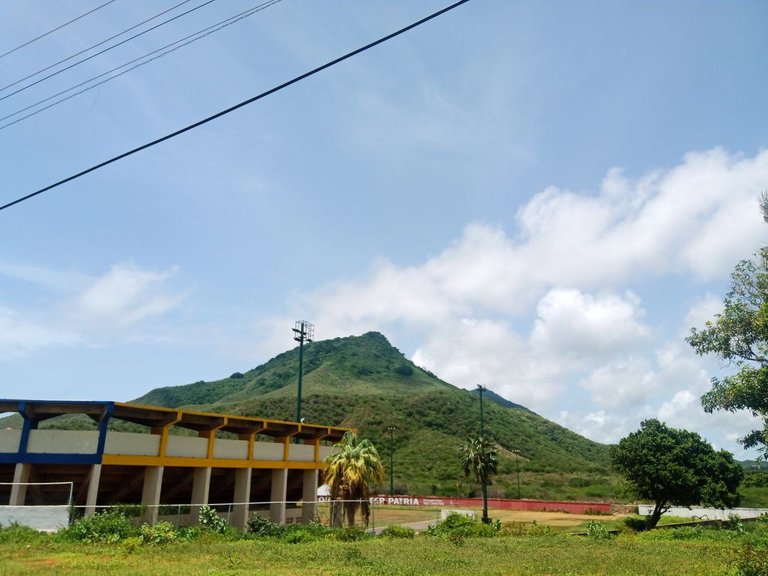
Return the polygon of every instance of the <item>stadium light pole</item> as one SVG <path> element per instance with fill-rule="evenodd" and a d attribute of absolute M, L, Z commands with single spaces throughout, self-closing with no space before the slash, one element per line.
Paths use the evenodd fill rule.
<path fill-rule="evenodd" d="M 295 422 L 301 422 L 301 405 L 302 387 L 303 365 L 303 350 L 305 342 L 309 343 L 313 341 L 314 337 L 314 325 L 304 320 L 296 321 L 293 331 L 295 333 L 294 340 L 299 341 L 299 358 L 298 379 L 296 417 Z"/>
<path fill-rule="evenodd" d="M 480 455 L 483 460 L 482 464 L 484 468 L 484 472 L 481 476 L 481 480 L 483 501 L 483 514 L 482 521 L 487 524 L 491 522 L 488 516 L 487 491 L 487 484 L 486 477 L 487 473 L 486 462 L 486 454 L 484 453 Z M 483 393 L 486 389 L 482 385 L 478 385 L 478 389 L 480 401 L 480 447 L 484 450 L 485 446 L 484 429 L 483 397 Z"/>
<path fill-rule="evenodd" d="M 394 426 L 390 426 L 386 428 L 390 436 L 390 492 L 390 496 L 394 496 L 393 472 L 394 470 L 393 445 L 394 432 L 398 429 Z"/>
<path fill-rule="evenodd" d="M 517 498 L 519 501 L 521 496 L 520 487 L 520 470 L 519 466 L 520 454 L 520 449 L 513 449 L 511 452 L 515 454 L 516 465 L 517 483 Z"/>

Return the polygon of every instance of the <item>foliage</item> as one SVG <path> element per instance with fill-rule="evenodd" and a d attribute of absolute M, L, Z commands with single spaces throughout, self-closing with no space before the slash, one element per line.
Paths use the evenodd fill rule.
<path fill-rule="evenodd" d="M 336 529 L 331 532 L 333 539 L 344 542 L 355 542 L 371 538 L 371 535 L 364 530 L 353 526 L 345 527 Z"/>
<path fill-rule="evenodd" d="M 492 537 L 497 535 L 498 531 L 498 527 L 491 524 L 480 522 L 469 516 L 455 513 L 451 513 L 441 522 L 435 525 L 429 526 L 426 533 L 432 536 L 441 536 L 480 537 Z"/>
<path fill-rule="evenodd" d="M 92 516 L 87 516 L 79 519 L 64 531 L 66 536 L 71 539 L 91 543 L 114 543 L 126 538 L 135 532 L 131 523 L 125 515 L 115 510 L 107 510 L 97 513 Z"/>
<path fill-rule="evenodd" d="M 139 528 L 139 538 L 141 543 L 147 545 L 162 545 L 174 542 L 178 539 L 178 533 L 174 525 L 169 522 L 162 521 L 152 525 L 144 524 Z"/>
<path fill-rule="evenodd" d="M 603 522 L 595 521 L 588 521 L 585 526 L 588 537 L 594 540 L 611 540 L 614 536 Z"/>
<path fill-rule="evenodd" d="M 307 421 L 355 428 L 361 437 L 369 439 L 381 454 L 388 454 L 389 440 L 386 430 L 389 425 L 398 427 L 394 438 L 394 481 L 400 493 L 466 496 L 470 489 L 454 462 L 461 439 L 475 432 L 477 425 L 477 397 L 475 393 L 451 386 L 411 362 L 379 333 L 371 332 L 363 335 L 315 342 L 305 349 L 302 411 Z M 608 448 L 578 435 L 488 391 L 485 407 L 486 423 L 499 447 L 499 471 L 489 495 L 517 497 L 517 464 L 520 471 L 522 497 L 557 499 L 605 499 L 614 496 L 613 479 L 608 472 Z M 192 407 L 196 409 L 289 420 L 295 416 L 295 382 L 298 365 L 298 348 L 294 348 L 237 377 L 154 390 L 135 402 L 170 407 Z M 553 474 L 577 475 L 595 480 L 590 486 L 571 487 L 566 482 L 545 486 L 542 479 Z M 509 453 L 519 449 L 520 458 L 516 459 Z"/>
<path fill-rule="evenodd" d="M 384 477 L 384 469 L 375 446 L 367 439 L 358 439 L 357 435 L 352 432 L 346 432 L 341 441 L 336 444 L 334 453 L 329 456 L 325 462 L 324 475 L 325 481 L 330 487 L 330 496 L 332 500 L 343 500 L 342 506 L 348 527 L 354 526 L 357 509 L 361 509 L 364 522 L 368 526 L 370 514 L 369 495 L 370 485 L 376 482 L 381 482 Z M 335 520 L 340 526 L 341 520 L 337 506 L 333 506 L 336 513 Z"/>
<path fill-rule="evenodd" d="M 624 525 L 632 531 L 639 532 L 643 531 L 647 529 L 647 518 L 640 516 L 629 516 L 624 519 Z"/>
<path fill-rule="evenodd" d="M 750 543 L 746 543 L 741 549 L 735 560 L 736 571 L 739 576 L 768 576 L 768 546 L 758 547 Z"/>
<path fill-rule="evenodd" d="M 487 501 L 487 486 L 491 483 L 490 476 L 496 474 L 498 467 L 498 451 L 494 443 L 486 437 L 482 436 L 470 437 L 462 447 L 460 452 L 461 464 L 465 477 L 472 475 L 476 482 L 480 483 L 483 491 L 483 521 L 488 524 Z"/>
<path fill-rule="evenodd" d="M 642 421 L 640 430 L 630 434 L 610 450 L 613 466 L 626 478 L 635 497 L 654 501 L 654 508 L 647 521 L 647 527 L 652 528 L 657 524 L 661 516 L 671 505 L 688 506 L 700 504 L 724 508 L 738 505 L 740 497 L 737 491 L 744 472 L 727 451 L 716 451 L 696 433 L 672 428 L 654 419 Z"/>
<path fill-rule="evenodd" d="M 293 544 L 313 542 L 328 538 L 330 531 L 328 527 L 318 523 L 313 522 L 304 524 L 293 524 L 286 527 L 281 540 L 287 543 Z"/>
<path fill-rule="evenodd" d="M 0 544 L 4 543 L 23 544 L 30 544 L 40 541 L 46 535 L 32 528 L 13 522 L 6 526 L 0 525 Z"/>
<path fill-rule="evenodd" d="M 706 411 L 724 410 L 731 411 L 747 410 L 763 420 L 764 427 L 750 432 L 740 440 L 746 448 L 757 447 L 768 458 L 768 246 L 759 250 L 754 259 L 740 261 L 731 276 L 731 288 L 724 300 L 724 310 L 711 321 L 707 321 L 703 329 L 692 328 L 691 333 L 687 340 L 699 355 L 714 354 L 737 369 L 736 373 L 728 376 L 712 378 L 712 389 L 702 397 L 702 403 Z"/>
<path fill-rule="evenodd" d="M 407 539 L 411 539 L 415 537 L 416 532 L 411 528 L 403 526 L 393 524 L 386 527 L 385 529 L 381 531 L 380 536 L 387 538 Z"/>
<path fill-rule="evenodd" d="M 207 505 L 203 505 L 200 509 L 199 514 L 199 525 L 202 530 L 215 533 L 224 534 L 229 530 L 229 526 L 225 520 L 219 516 L 216 510 Z"/>
<path fill-rule="evenodd" d="M 247 522 L 247 532 L 257 537 L 281 537 L 285 531 L 285 527 L 279 524 L 275 524 L 265 517 L 258 515 L 252 515 Z"/>

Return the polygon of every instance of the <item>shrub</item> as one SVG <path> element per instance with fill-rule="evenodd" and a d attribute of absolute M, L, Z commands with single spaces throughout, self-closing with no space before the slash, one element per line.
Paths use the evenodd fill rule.
<path fill-rule="evenodd" d="M 585 526 L 587 533 L 588 537 L 595 540 L 608 540 L 613 538 L 613 534 L 612 534 L 604 523 L 596 521 L 588 521 Z"/>
<path fill-rule="evenodd" d="M 28 544 L 37 541 L 46 536 L 46 535 L 32 528 L 13 522 L 11 524 L 5 527 L 0 526 L 0 543 Z"/>
<path fill-rule="evenodd" d="M 768 549 L 763 548 L 759 548 L 751 544 L 746 544 L 741 550 L 736 559 L 735 565 L 739 576 L 768 576 Z"/>
<path fill-rule="evenodd" d="M 346 542 L 358 541 L 370 538 L 371 537 L 368 533 L 361 529 L 356 527 L 346 527 L 335 530 L 332 534 L 334 539 Z"/>
<path fill-rule="evenodd" d="M 395 538 L 410 539 L 414 538 L 416 532 L 411 528 L 398 525 L 390 525 L 385 528 L 380 534 L 380 536 L 391 538 Z"/>
<path fill-rule="evenodd" d="M 330 529 L 321 524 L 314 522 L 303 524 L 293 524 L 286 527 L 283 534 L 282 539 L 286 542 L 294 544 L 299 543 L 312 542 L 324 539 L 335 529 Z"/>
<path fill-rule="evenodd" d="M 541 525 L 534 520 L 528 530 L 528 535 L 538 537 L 545 536 L 549 536 L 553 535 L 553 531 L 551 526 L 545 524 Z"/>
<path fill-rule="evenodd" d="M 92 543 L 97 543 L 101 542 L 114 543 L 131 536 L 134 530 L 129 520 L 120 512 L 113 510 L 106 510 L 92 516 L 84 517 L 78 520 L 71 526 L 65 530 L 66 536 L 72 539 Z"/>
<path fill-rule="evenodd" d="M 285 531 L 285 527 L 270 521 L 270 520 L 259 515 L 255 515 L 250 517 L 247 523 L 247 532 L 257 537 L 279 537 L 283 535 Z"/>
<path fill-rule="evenodd" d="M 157 545 L 161 545 L 175 542 L 178 538 L 178 534 L 173 524 L 169 522 L 159 522 L 153 525 L 143 524 L 139 530 L 139 538 L 142 544 Z"/>
<path fill-rule="evenodd" d="M 497 534 L 499 524 L 485 524 L 475 520 L 468 516 L 452 513 L 442 522 L 427 529 L 427 535 L 444 536 L 458 535 L 464 537 L 491 537 Z"/>
<path fill-rule="evenodd" d="M 199 524 L 202 530 L 222 534 L 228 531 L 229 526 L 225 520 L 219 516 L 216 510 L 207 505 L 203 505 L 200 509 L 199 516 Z"/>
<path fill-rule="evenodd" d="M 645 517 L 637 516 L 631 516 L 624 519 L 624 525 L 631 530 L 636 532 L 640 532 L 645 531 L 647 526 L 647 522 Z"/>

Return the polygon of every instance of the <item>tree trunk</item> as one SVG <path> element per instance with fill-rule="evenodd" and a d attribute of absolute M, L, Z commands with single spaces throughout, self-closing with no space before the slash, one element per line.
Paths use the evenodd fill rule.
<path fill-rule="evenodd" d="M 649 530 L 655 528 L 659 521 L 662 515 L 668 508 L 667 504 L 664 502 L 656 502 L 653 511 L 646 521 L 646 529 Z"/>

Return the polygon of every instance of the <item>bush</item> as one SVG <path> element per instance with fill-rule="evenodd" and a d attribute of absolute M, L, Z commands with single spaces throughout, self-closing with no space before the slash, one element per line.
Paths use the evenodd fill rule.
<path fill-rule="evenodd" d="M 333 538 L 337 540 L 347 542 L 360 541 L 372 537 L 365 531 L 356 527 L 344 527 L 333 531 Z"/>
<path fill-rule="evenodd" d="M 321 524 L 314 522 L 303 524 L 293 524 L 286 527 L 283 534 L 282 539 L 286 542 L 294 544 L 299 543 L 313 542 L 327 538 L 333 530 L 328 528 Z"/>
<path fill-rule="evenodd" d="M 65 535 L 72 539 L 92 543 L 114 543 L 131 536 L 134 531 L 133 527 L 124 514 L 114 510 L 107 510 L 94 515 L 82 518 L 78 520 L 71 526 L 65 530 Z"/>
<path fill-rule="evenodd" d="M 13 522 L 9 525 L 5 527 L 0 526 L 0 543 L 29 544 L 37 541 L 46 536 L 46 535 L 32 528 Z"/>
<path fill-rule="evenodd" d="M 528 535 L 536 537 L 547 536 L 553 535 L 553 531 L 551 526 L 545 524 L 541 525 L 534 520 L 528 530 Z"/>
<path fill-rule="evenodd" d="M 390 525 L 385 528 L 380 534 L 380 536 L 391 538 L 411 539 L 415 537 L 416 531 L 408 527 L 404 527 L 399 525 Z"/>
<path fill-rule="evenodd" d="M 175 542 L 178 538 L 178 534 L 173 524 L 169 522 L 159 522 L 153 525 L 143 524 L 139 530 L 139 538 L 142 544 L 157 545 L 161 545 Z"/>
<path fill-rule="evenodd" d="M 210 532 L 222 534 L 227 532 L 229 530 L 229 526 L 225 520 L 219 516 L 216 510 L 207 505 L 203 505 L 200 509 L 199 516 L 199 524 L 202 530 Z"/>
<path fill-rule="evenodd" d="M 759 548 L 751 544 L 746 544 L 741 550 L 735 562 L 738 576 L 768 576 L 768 549 L 764 548 Z"/>
<path fill-rule="evenodd" d="M 442 522 L 436 525 L 430 526 L 427 530 L 427 534 L 437 536 L 485 537 L 492 537 L 497 534 L 499 525 L 485 524 L 475 520 L 468 516 L 452 513 Z"/>
<path fill-rule="evenodd" d="M 587 522 L 585 527 L 589 538 L 596 540 L 608 540 L 613 538 L 613 534 L 609 530 L 603 522 L 593 521 Z"/>
<path fill-rule="evenodd" d="M 270 520 L 259 515 L 255 515 L 250 517 L 247 523 L 247 532 L 257 537 L 281 537 L 285 531 L 285 527 L 270 521 Z"/>
<path fill-rule="evenodd" d="M 631 530 L 637 532 L 641 532 L 646 530 L 647 522 L 645 517 L 637 516 L 631 516 L 624 519 L 624 525 Z"/>

